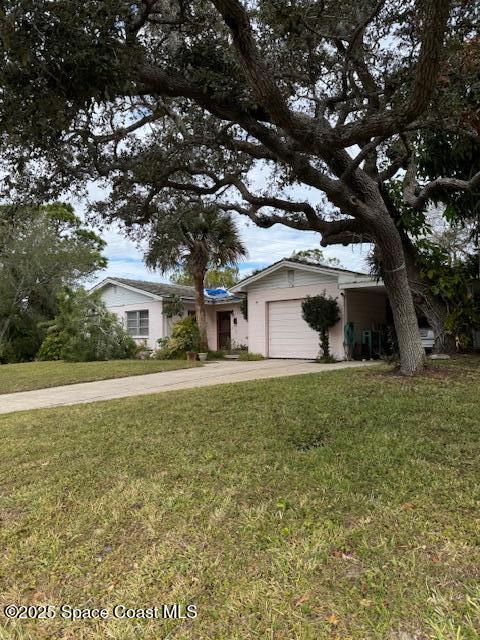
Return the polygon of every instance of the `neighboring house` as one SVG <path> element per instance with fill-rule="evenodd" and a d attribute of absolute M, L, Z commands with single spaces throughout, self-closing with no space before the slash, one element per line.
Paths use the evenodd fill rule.
<path fill-rule="evenodd" d="M 248 328 L 249 350 L 271 358 L 315 358 L 319 351 L 319 335 L 303 321 L 301 305 L 306 296 L 318 295 L 324 291 L 337 299 L 341 313 L 341 319 L 330 331 L 330 344 L 332 355 L 338 359 L 345 359 L 344 330 L 346 322 L 354 322 L 356 341 L 354 353 L 356 357 L 368 357 L 369 345 L 375 350 L 378 346 L 379 331 L 387 322 L 387 296 L 384 284 L 362 273 L 336 268 L 323 266 L 293 259 L 284 259 L 243 280 L 230 290 L 237 294 L 248 294 Z"/>
<path fill-rule="evenodd" d="M 185 315 L 195 313 L 194 299 L 195 295 L 193 287 L 118 278 L 107 278 L 92 289 L 101 292 L 102 300 L 110 311 L 116 313 L 137 343 L 143 343 L 154 350 L 157 346 L 157 339 L 169 336 L 172 324 L 180 317 L 169 319 L 163 313 L 163 303 L 173 295 L 177 295 L 183 300 L 185 307 Z M 227 292 L 223 295 L 206 295 L 209 348 L 215 350 L 232 346 L 247 345 L 248 337 L 248 326 L 240 309 L 241 296 L 236 296 Z"/>

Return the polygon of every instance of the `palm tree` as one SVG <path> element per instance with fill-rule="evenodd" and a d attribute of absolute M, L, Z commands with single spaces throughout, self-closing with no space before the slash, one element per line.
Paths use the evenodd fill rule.
<path fill-rule="evenodd" d="M 208 205 L 195 201 L 177 201 L 175 206 L 162 211 L 151 227 L 145 259 L 147 266 L 158 269 L 163 273 L 183 267 L 189 271 L 193 279 L 195 291 L 195 312 L 200 335 L 200 348 L 206 351 L 208 347 L 206 313 L 204 291 L 204 280 L 208 269 L 233 265 L 242 257 L 246 255 L 246 249 L 241 240 L 236 226 L 230 215 L 220 210 L 213 205 Z"/>

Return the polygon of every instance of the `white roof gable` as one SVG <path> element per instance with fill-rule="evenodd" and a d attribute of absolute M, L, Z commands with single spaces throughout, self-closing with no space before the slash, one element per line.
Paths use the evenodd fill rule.
<path fill-rule="evenodd" d="M 253 285 L 254 286 L 262 280 L 271 276 L 276 272 L 283 269 L 290 269 L 307 272 L 321 276 L 325 276 L 325 278 L 338 281 L 341 275 L 354 276 L 364 275 L 357 272 L 331 267 L 302 262 L 294 260 L 284 259 L 266 268 L 261 271 L 250 276 L 231 288 L 231 291 L 235 293 L 246 291 Z"/>
<path fill-rule="evenodd" d="M 148 298 L 156 300 L 162 300 L 162 297 L 158 295 L 119 281 L 113 278 L 106 278 L 95 286 L 90 290 L 91 292 L 103 289 L 108 286 L 113 286 L 120 287 L 133 292 L 139 293 Z"/>

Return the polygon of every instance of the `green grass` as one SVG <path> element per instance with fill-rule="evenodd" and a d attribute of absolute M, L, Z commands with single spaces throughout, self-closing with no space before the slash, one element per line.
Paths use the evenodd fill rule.
<path fill-rule="evenodd" d="M 109 379 L 167 371 L 198 366 L 198 363 L 184 361 L 136 360 L 118 360 L 114 361 L 89 362 L 81 363 L 68 363 L 60 361 L 50 362 L 38 362 L 4 365 L 0 365 L 0 394 L 37 389 L 84 382 Z"/>
<path fill-rule="evenodd" d="M 69 622 L 62 620 L 8 622 L 0 615 L 0 639 L 168 639 L 211 640 L 235 639 L 316 640 L 478 640 L 479 610 L 479 412 L 480 370 L 458 365 L 425 378 L 405 379 L 383 375 L 382 369 L 348 370 L 192 390 L 71 407 L 0 416 L 0 610 L 5 603 L 44 603 L 110 607 L 119 602 L 135 607 L 194 602 L 199 609 L 196 620 Z"/>
<path fill-rule="evenodd" d="M 242 361 L 258 361 L 266 359 L 263 355 L 258 353 L 246 351 L 247 350 L 242 350 L 239 354 L 239 360 Z"/>

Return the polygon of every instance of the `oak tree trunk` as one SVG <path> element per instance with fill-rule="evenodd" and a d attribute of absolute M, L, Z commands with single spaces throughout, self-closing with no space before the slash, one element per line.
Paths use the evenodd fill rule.
<path fill-rule="evenodd" d="M 426 318 L 429 325 L 433 330 L 435 341 L 433 349 L 433 353 L 456 353 L 456 348 L 455 337 L 445 331 L 445 324 L 449 311 L 447 304 L 441 297 L 432 294 L 422 280 L 422 276 L 417 261 L 417 252 L 408 236 L 403 236 L 402 239 L 406 261 L 409 284 L 412 292 L 415 306 L 419 312 Z"/>
<path fill-rule="evenodd" d="M 204 289 L 205 272 L 203 271 L 194 275 L 195 297 L 195 309 L 196 319 L 200 335 L 200 352 L 208 352 L 207 322 L 205 302 Z"/>
<path fill-rule="evenodd" d="M 384 281 L 388 294 L 398 341 L 400 356 L 400 369 L 402 374 L 409 375 L 422 372 L 425 364 L 425 353 L 421 343 L 419 328 L 412 295 L 408 280 L 404 254 L 401 239 L 394 222 L 389 217 L 381 215 L 376 221 L 376 244 L 381 256 L 384 269 Z"/>
<path fill-rule="evenodd" d="M 447 333 L 445 329 L 445 324 L 448 314 L 448 309 L 445 303 L 436 300 L 434 296 L 428 296 L 418 301 L 418 307 L 426 318 L 433 331 L 435 341 L 432 350 L 433 353 L 439 353 L 454 354 L 457 350 L 455 336 Z"/>

